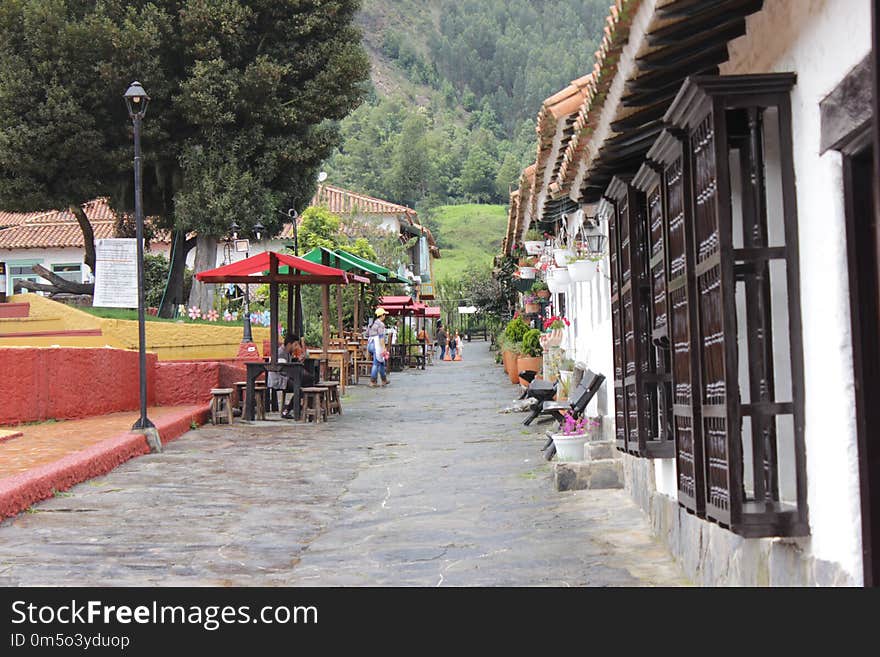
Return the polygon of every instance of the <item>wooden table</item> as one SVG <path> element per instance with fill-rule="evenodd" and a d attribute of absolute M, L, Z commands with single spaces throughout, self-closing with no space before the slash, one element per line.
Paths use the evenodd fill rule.
<path fill-rule="evenodd" d="M 319 380 L 315 372 L 318 361 L 312 358 L 308 358 L 303 362 L 292 362 L 272 364 L 268 362 L 246 362 L 247 374 L 246 397 L 243 419 L 253 421 L 255 417 L 255 382 L 264 372 L 275 371 L 282 371 L 293 383 L 293 402 L 294 418 L 299 419 L 301 411 L 300 389 L 302 385 L 303 371 L 310 371 L 317 382 Z"/>

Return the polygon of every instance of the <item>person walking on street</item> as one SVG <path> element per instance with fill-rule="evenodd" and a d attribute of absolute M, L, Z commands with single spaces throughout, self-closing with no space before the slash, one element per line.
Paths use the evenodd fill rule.
<path fill-rule="evenodd" d="M 441 325 L 438 329 L 436 337 L 437 337 L 437 342 L 440 347 L 440 361 L 444 360 L 446 352 L 447 344 L 447 334 L 445 328 Z"/>
<path fill-rule="evenodd" d="M 459 332 L 457 330 L 455 334 L 454 343 L 455 347 L 453 351 L 453 360 L 460 361 L 462 360 L 462 340 Z"/>
<path fill-rule="evenodd" d="M 367 336 L 369 338 L 368 351 L 372 356 L 373 359 L 370 378 L 370 387 L 376 387 L 379 375 L 381 377 L 383 386 L 388 385 L 388 381 L 386 364 L 387 354 L 385 342 L 386 328 L 383 320 L 387 313 L 383 308 L 376 309 L 376 317 L 368 329 Z"/>

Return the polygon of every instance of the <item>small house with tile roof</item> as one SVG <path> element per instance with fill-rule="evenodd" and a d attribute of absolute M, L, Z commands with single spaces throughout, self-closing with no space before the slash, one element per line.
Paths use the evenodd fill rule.
<path fill-rule="evenodd" d="M 40 264 L 61 277 L 76 283 L 84 283 L 92 280 L 93 273 L 83 261 L 84 249 L 84 239 L 79 225 L 73 213 L 66 209 L 21 213 L 0 211 L 0 262 L 5 262 L 7 267 L 6 288 L 5 292 L 10 295 L 17 292 L 17 282 L 24 280 L 43 283 L 49 283 L 33 273 L 32 266 Z M 116 237 L 117 216 L 105 198 L 98 198 L 83 204 L 83 208 L 94 232 L 95 239 Z M 159 234 L 150 244 L 151 252 L 168 254 L 170 243 L 166 235 Z"/>

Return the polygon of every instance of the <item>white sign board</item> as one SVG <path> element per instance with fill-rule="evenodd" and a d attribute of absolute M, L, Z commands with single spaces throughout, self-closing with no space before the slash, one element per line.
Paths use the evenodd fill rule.
<path fill-rule="evenodd" d="M 99 239 L 95 241 L 96 253 L 95 289 L 93 299 L 93 307 L 138 308 L 137 269 L 137 240 L 132 238 L 116 238 L 114 239 Z"/>
<path fill-rule="evenodd" d="M 473 306 L 468 306 L 464 307 L 458 307 L 458 310 L 459 314 L 474 314 L 477 312 L 477 308 Z"/>

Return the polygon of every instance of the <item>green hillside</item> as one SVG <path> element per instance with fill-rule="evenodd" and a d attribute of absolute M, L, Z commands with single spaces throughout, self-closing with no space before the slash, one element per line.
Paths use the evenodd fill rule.
<path fill-rule="evenodd" d="M 502 205 L 465 204 L 440 206 L 432 210 L 427 219 L 428 223 L 439 236 L 438 241 L 442 257 L 434 262 L 434 274 L 437 279 L 458 275 L 473 265 L 491 266 L 493 255 L 498 254 L 503 237 L 507 220 L 507 207 Z"/>

